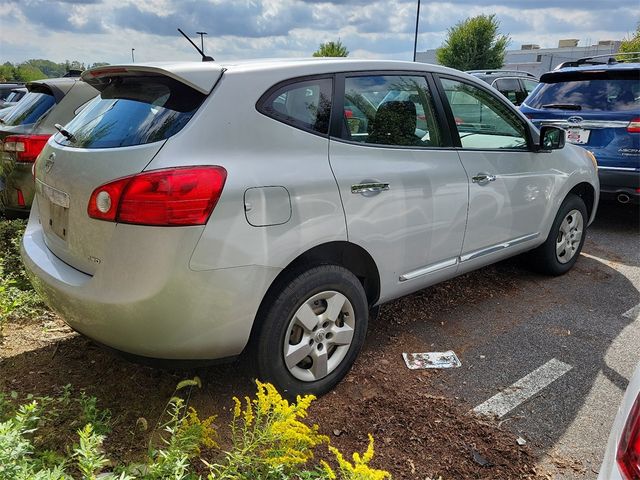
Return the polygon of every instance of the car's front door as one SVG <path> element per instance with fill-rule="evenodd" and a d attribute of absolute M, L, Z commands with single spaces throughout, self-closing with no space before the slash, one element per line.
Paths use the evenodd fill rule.
<path fill-rule="evenodd" d="M 469 178 L 469 206 L 467 226 L 460 263 L 470 262 L 471 266 L 490 262 L 536 242 L 542 233 L 541 228 L 551 206 L 558 176 L 554 168 L 552 155 L 532 152 L 529 128 L 525 121 L 505 102 L 487 89 L 452 78 L 442 76 L 440 80 L 444 96 L 451 109 L 450 118 L 455 120 L 456 128 L 455 139 L 458 143 L 460 157 Z M 467 105 L 473 101 L 479 102 L 481 111 L 481 121 L 465 122 L 462 109 L 459 113 L 457 102 Z"/>
<path fill-rule="evenodd" d="M 381 278 L 381 301 L 418 288 L 455 273 L 462 244 L 466 219 L 468 194 L 467 177 L 456 151 L 450 147 L 450 136 L 442 126 L 442 104 L 436 105 L 425 74 L 409 73 L 359 74 L 338 76 L 336 86 L 339 107 L 332 117 L 332 136 L 330 140 L 330 161 L 340 192 L 345 212 L 349 240 L 367 250 L 376 262 Z"/>

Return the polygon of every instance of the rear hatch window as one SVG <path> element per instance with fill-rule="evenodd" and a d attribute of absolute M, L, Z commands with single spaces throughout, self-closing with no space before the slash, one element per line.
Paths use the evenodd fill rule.
<path fill-rule="evenodd" d="M 636 111 L 640 109 L 640 84 L 638 71 L 614 71 L 584 72 L 554 72 L 543 75 L 541 87 L 526 102 L 528 106 L 537 109 L 556 109 L 580 111 L 621 112 Z"/>
<path fill-rule="evenodd" d="M 21 99 L 3 119 L 3 124 L 10 126 L 26 125 L 35 123 L 49 111 L 55 104 L 55 97 L 51 94 L 42 92 L 38 93 L 34 92 L 29 92 Z"/>
<path fill-rule="evenodd" d="M 98 149 L 132 146 L 162 141 L 172 136 L 182 129 L 205 99 L 205 95 L 169 77 L 152 75 L 131 77 L 119 76 L 110 78 L 106 86 L 101 87 L 100 95 L 83 109 L 81 113 L 65 127 L 69 135 L 56 134 L 55 141 L 59 144 L 72 147 Z"/>

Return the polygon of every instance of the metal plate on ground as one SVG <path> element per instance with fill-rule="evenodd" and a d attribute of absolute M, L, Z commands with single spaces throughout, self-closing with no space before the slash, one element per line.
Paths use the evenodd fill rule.
<path fill-rule="evenodd" d="M 460 367 L 461 363 L 456 354 L 452 350 L 444 352 L 407 353 L 402 354 L 406 365 L 410 369 L 432 369 L 455 368 Z"/>

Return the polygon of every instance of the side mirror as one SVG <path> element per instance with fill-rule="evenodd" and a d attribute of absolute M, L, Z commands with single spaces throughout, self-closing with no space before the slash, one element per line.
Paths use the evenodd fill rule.
<path fill-rule="evenodd" d="M 558 127 L 545 125 L 540 128 L 540 143 L 538 147 L 538 151 L 543 152 L 549 152 L 556 149 L 560 149 L 564 148 L 566 140 L 566 131 Z"/>

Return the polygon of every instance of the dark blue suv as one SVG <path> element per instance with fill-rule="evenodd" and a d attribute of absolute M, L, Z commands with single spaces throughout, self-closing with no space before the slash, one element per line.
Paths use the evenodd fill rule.
<path fill-rule="evenodd" d="M 580 145 L 594 154 L 598 162 L 601 191 L 601 199 L 616 199 L 622 203 L 640 203 L 640 63 L 617 63 L 613 58 L 603 62 L 594 59 L 582 59 L 542 75 L 540 83 L 520 107 L 521 111 L 537 126 L 552 125 L 564 128 L 567 132 L 567 141 Z"/>

